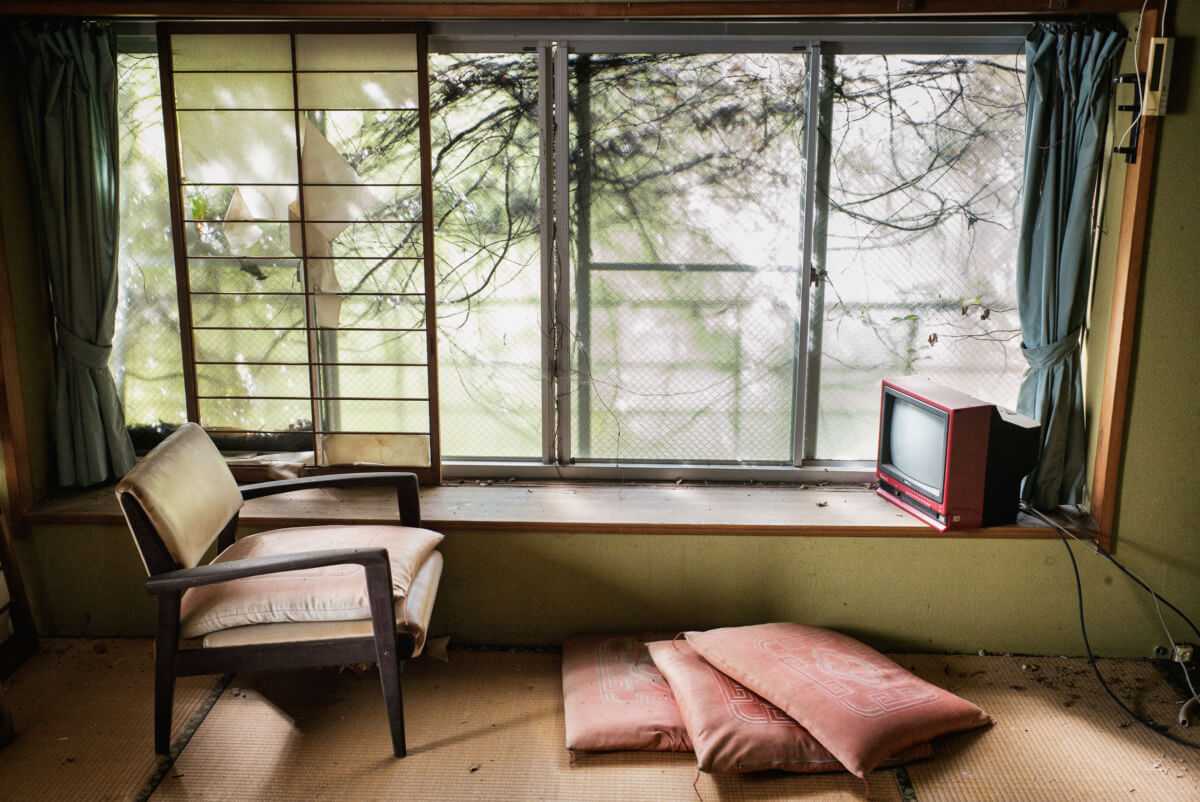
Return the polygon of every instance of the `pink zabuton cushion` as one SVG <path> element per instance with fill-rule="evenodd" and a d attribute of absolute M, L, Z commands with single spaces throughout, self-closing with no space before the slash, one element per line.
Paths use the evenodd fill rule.
<path fill-rule="evenodd" d="M 643 641 L 635 636 L 607 636 L 572 637 L 565 641 L 563 651 L 563 680 L 566 745 L 569 750 L 596 751 L 644 750 L 651 751 L 690 751 L 691 747 L 675 700 L 667 683 L 652 661 Z"/>
<path fill-rule="evenodd" d="M 779 623 L 687 633 L 687 640 L 706 661 L 777 706 L 804 727 L 852 773 L 861 777 L 901 750 L 944 734 L 990 724 L 991 718 L 973 704 L 924 681 L 861 642 L 829 630 L 790 623 Z"/>
<path fill-rule="evenodd" d="M 715 773 L 737 773 L 767 770 L 813 773 L 845 770 L 843 765 L 809 733 L 781 710 L 704 661 L 685 640 L 654 642 L 647 644 L 651 656 L 671 686 L 696 753 L 699 770 Z M 927 742 L 911 747 L 886 763 L 895 764 L 932 756 L 932 748 Z"/>

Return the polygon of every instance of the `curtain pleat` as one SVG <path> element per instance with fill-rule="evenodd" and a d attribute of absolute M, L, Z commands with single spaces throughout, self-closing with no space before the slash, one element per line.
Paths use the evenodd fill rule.
<path fill-rule="evenodd" d="M 1055 28 L 1038 26 L 1026 39 L 1027 121 L 1026 157 L 1017 268 L 1018 306 L 1027 365 L 1018 397 L 1018 410 L 1042 423 L 1042 448 L 1038 465 L 1025 481 L 1021 495 L 1036 506 L 1049 507 L 1083 501 L 1086 443 L 1084 427 L 1080 348 L 1090 275 L 1094 198 L 1102 160 L 1112 72 L 1124 46 L 1125 34 L 1111 30 L 1086 30 L 1076 26 Z"/>
<path fill-rule="evenodd" d="M 118 289 L 116 263 L 119 216 L 116 39 L 107 25 L 80 23 L 22 24 L 10 30 L 10 43 L 22 72 L 17 79 L 19 112 L 33 190 L 35 231 L 50 288 L 56 331 L 54 432 L 58 481 L 61 486 L 89 486 L 117 477 L 133 466 L 135 456 L 125 425 L 122 405 L 108 365 L 114 329 Z"/>

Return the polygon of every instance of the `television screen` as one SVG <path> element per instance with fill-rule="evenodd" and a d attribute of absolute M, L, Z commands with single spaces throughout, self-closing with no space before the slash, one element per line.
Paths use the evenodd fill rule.
<path fill-rule="evenodd" d="M 949 416 L 911 400 L 896 396 L 890 396 L 890 425 L 886 429 L 888 436 L 884 457 L 891 467 L 908 478 L 919 492 L 938 502 L 942 500 L 945 473 L 946 443 Z"/>

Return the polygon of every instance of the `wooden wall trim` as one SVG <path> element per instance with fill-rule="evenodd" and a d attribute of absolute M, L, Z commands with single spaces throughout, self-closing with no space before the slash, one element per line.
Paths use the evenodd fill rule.
<path fill-rule="evenodd" d="M 366 2 L 198 2 L 194 0 L 139 2 L 124 0 L 8 0 L 1 14 L 39 16 L 81 16 L 212 19 L 286 18 L 399 19 L 540 18 L 544 19 L 725 17 L 734 18 L 893 17 L 1044 15 L 1072 15 L 1137 11 L 1143 6 L 1136 0 L 917 0 L 906 7 L 897 0 L 698 0 L 644 0 L 640 2 Z"/>
<path fill-rule="evenodd" d="M 13 554 L 10 538 L 10 527 L 6 525 L 4 512 L 0 510 L 0 566 L 9 589 L 11 601 L 9 609 L 13 631 L 11 635 L 0 643 L 0 679 L 6 678 L 31 655 L 38 650 L 39 644 L 34 621 L 19 568 Z"/>
<path fill-rule="evenodd" d="M 1149 214 L 1150 198 L 1159 121 L 1158 117 L 1142 117 L 1135 161 L 1126 171 L 1121 220 L 1117 244 L 1115 277 L 1098 428 L 1090 512 L 1102 535 L 1110 541 L 1114 534 L 1118 491 L 1129 395 L 1129 384 Z M 1145 75 L 1150 39 L 1158 29 L 1159 11 L 1149 8 L 1145 13 L 1137 57 L 1138 69 Z"/>
<path fill-rule="evenodd" d="M 25 532 L 24 516 L 34 501 L 31 458 L 21 381 L 12 299 L 3 226 L 0 220 L 0 432 L 9 504 L 8 514 L 14 531 L 20 534 Z"/>

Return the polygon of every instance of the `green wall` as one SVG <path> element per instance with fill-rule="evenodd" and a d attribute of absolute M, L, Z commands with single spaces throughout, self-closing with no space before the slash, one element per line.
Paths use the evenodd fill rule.
<path fill-rule="evenodd" d="M 436 634 L 451 634 L 458 643 L 517 644 L 557 643 L 567 634 L 594 631 L 678 630 L 778 620 L 796 620 L 839 628 L 883 648 L 959 652 L 987 651 L 1050 654 L 1081 653 L 1069 562 L 1061 545 L 1053 541 L 666 536 L 450 532 L 441 548 L 447 561 L 432 628 Z M 144 574 L 127 531 L 113 527 L 43 526 L 17 548 L 41 631 L 46 634 L 144 635 L 153 632 L 154 606 L 142 589 Z M 1153 608 L 1092 557 L 1081 557 L 1089 601 L 1093 646 L 1107 654 L 1149 654 L 1161 640 L 1149 626 Z"/>
<path fill-rule="evenodd" d="M 1081 654 L 1072 570 L 1063 546 L 1056 541 L 582 535 L 517 532 L 449 532 L 443 547 L 447 562 L 432 629 L 461 643 L 551 644 L 574 632 L 684 629 L 788 619 L 841 628 L 885 649 Z M 1183 91 L 1200 85 L 1191 42 L 1200 32 L 1200 9 L 1180 7 L 1176 35 L 1189 38 L 1176 54 L 1171 113 L 1163 122 L 1134 362 L 1129 422 L 1118 507 L 1117 556 L 1183 609 L 1200 617 L 1200 499 L 1188 481 L 1200 470 L 1197 418 L 1200 414 L 1200 339 L 1194 311 L 1200 307 L 1200 235 L 1191 224 L 1196 216 L 1200 99 L 1189 103 Z M 153 625 L 153 605 L 141 588 L 142 569 L 126 530 L 115 527 L 41 526 L 16 546 L 43 635 L 148 635 Z M 1084 549 L 1079 549 L 1091 634 L 1097 653 L 1126 656 L 1148 655 L 1164 641 L 1149 597 Z M 24 236 L 22 182 L 0 166 L 0 212 L 9 241 L 9 266 L 28 299 L 35 272 Z M 21 342 L 27 396 L 48 393 L 43 343 L 28 335 Z M 1106 242 L 1096 287 L 1098 316 L 1106 316 L 1112 288 L 1111 242 Z M 1103 358 L 1089 360 L 1089 411 L 1095 412 L 1096 373 Z M 44 403 L 30 407 L 31 427 L 44 432 Z M 10 162 L 13 153 L 0 122 L 0 165 Z M 48 440 L 35 436 L 44 476 Z M 1096 320 L 1091 333 L 1103 344 L 1107 336 L 1103 320 Z M 1115 239 L 1118 217 L 1110 212 L 1104 233 Z M 1172 621 L 1176 638 L 1199 640 Z M 1118 199 L 1122 173 L 1118 167 L 1112 177 Z"/>

